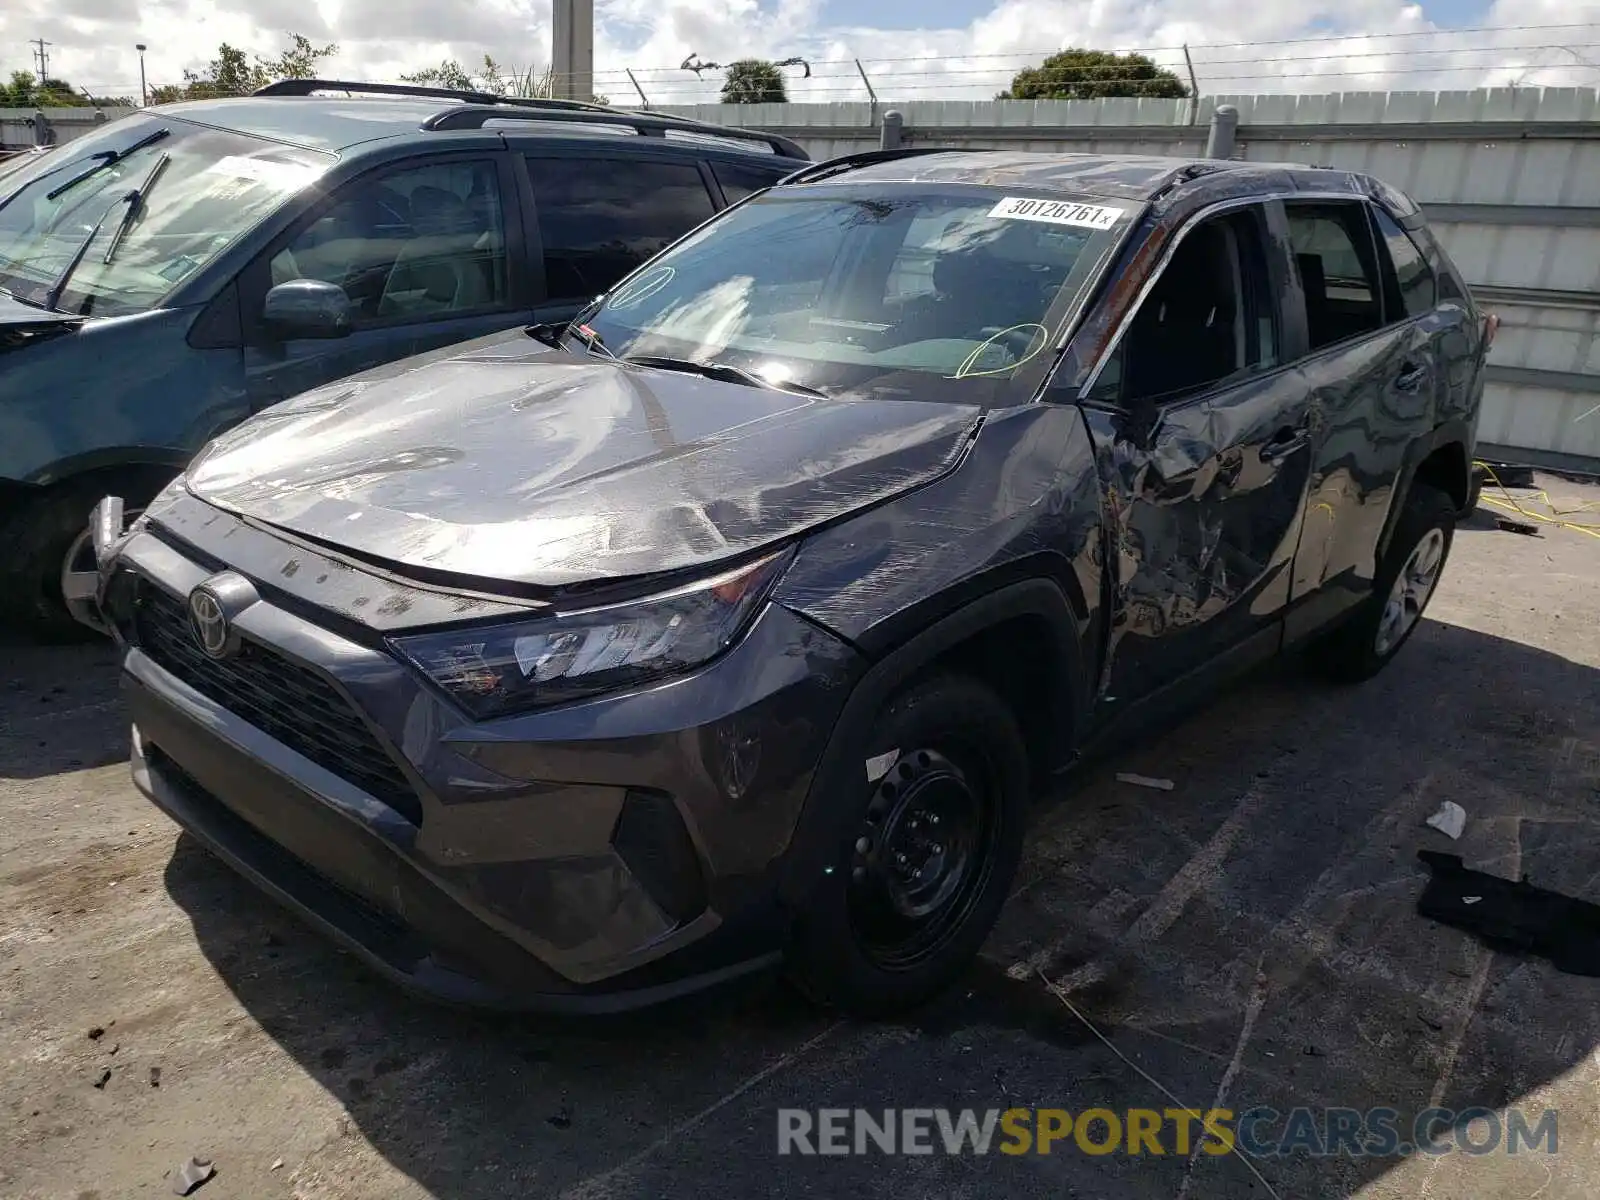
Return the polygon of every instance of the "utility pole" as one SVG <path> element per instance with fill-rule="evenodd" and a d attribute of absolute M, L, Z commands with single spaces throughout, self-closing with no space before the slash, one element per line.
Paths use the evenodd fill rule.
<path fill-rule="evenodd" d="M 593 36 L 594 28 L 594 0 L 552 0 L 552 49 L 553 91 L 556 97 L 586 101 L 591 100 L 594 94 L 593 74 L 594 70 Z"/>
<path fill-rule="evenodd" d="M 30 44 L 36 47 L 34 55 L 38 68 L 38 76 L 41 88 L 49 78 L 48 67 L 48 47 L 54 45 L 41 38 L 35 40 Z"/>

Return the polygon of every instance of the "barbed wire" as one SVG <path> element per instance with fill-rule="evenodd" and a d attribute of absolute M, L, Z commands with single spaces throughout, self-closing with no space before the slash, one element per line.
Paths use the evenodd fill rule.
<path fill-rule="evenodd" d="M 1413 47 L 1357 51 L 1192 59 L 1193 72 L 1207 85 L 1285 80 L 1303 66 L 1307 80 L 1379 76 L 1398 79 L 1475 72 L 1581 71 L 1592 68 L 1577 51 L 1600 50 L 1600 40 L 1569 43 L 1530 43 Z M 797 94 L 808 97 L 863 92 L 862 71 L 875 83 L 888 80 L 897 92 L 977 90 L 987 86 L 975 76 L 1002 82 L 1024 69 L 1037 79 L 1107 86 L 1150 82 L 1149 77 L 1102 73 L 1125 71 L 1125 64 L 1058 68 L 1046 67 L 1036 61 L 1061 52 L 1059 48 L 966 55 L 929 54 L 853 59 L 812 59 L 812 76 L 804 81 L 786 80 Z M 541 72 L 559 81 L 583 77 L 597 90 L 630 92 L 636 83 L 648 85 L 652 104 L 658 95 L 705 95 L 718 89 L 717 83 L 687 76 L 679 64 L 563 73 Z M 1188 51 L 1268 46 L 1307 45 L 1369 40 L 1564 29 L 1600 30 L 1600 22 L 1573 23 L 1286 39 L 1249 43 L 1195 43 Z M 1569 53 L 1580 62 L 1489 62 L 1413 65 L 1425 57 L 1542 54 L 1553 52 Z M 77 83 L 79 91 L 99 96 L 138 94 L 137 82 Z M 993 66 L 946 66 L 951 62 L 976 63 L 1003 59 L 1032 59 L 1036 63 L 1013 67 L 996 62 Z M 1158 64 L 1186 79 L 1188 66 L 1181 60 Z M 1183 47 L 1147 48 L 1119 53 L 1181 52 Z M 1328 70 L 1314 64 L 1339 62 L 1353 64 L 1345 70 Z M 884 65 L 900 68 L 902 64 L 928 64 L 924 69 L 875 69 Z M 525 77 L 525 71 L 501 76 L 500 85 Z M 1363 60 L 1383 60 L 1366 66 L 1357 65 Z M 1236 69 L 1268 67 L 1260 72 Z M 815 70 L 832 66 L 849 69 Z"/>

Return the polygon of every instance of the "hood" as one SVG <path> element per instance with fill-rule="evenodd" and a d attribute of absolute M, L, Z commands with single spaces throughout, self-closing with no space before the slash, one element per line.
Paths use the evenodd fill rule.
<path fill-rule="evenodd" d="M 64 330 L 82 324 L 86 318 L 80 315 L 53 311 L 22 303 L 4 291 L 0 291 L 0 338 L 12 334 L 33 334 L 54 330 Z"/>
<path fill-rule="evenodd" d="M 280 405 L 213 443 L 187 474 L 189 490 L 215 506 L 401 568 L 540 588 L 682 570 L 738 556 L 932 480 L 953 467 L 979 417 L 978 408 L 900 400 L 828 400 L 579 357 L 546 349 L 520 335 L 498 345 L 342 382 Z"/>

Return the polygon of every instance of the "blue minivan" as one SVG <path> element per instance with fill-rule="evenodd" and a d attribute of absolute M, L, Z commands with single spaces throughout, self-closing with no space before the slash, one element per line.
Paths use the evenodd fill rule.
<path fill-rule="evenodd" d="M 720 209 L 804 166 L 805 151 L 781 136 L 575 102 L 524 100 L 422 87 L 292 79 L 248 97 L 164 105 L 109 124 L 0 179 L 0 618 L 45 636 L 69 634 L 91 620 L 95 577 L 85 518 L 101 496 L 116 492 L 135 509 L 157 492 L 212 437 L 261 409 L 311 388 L 377 365 L 520 324 L 563 321 L 629 271 Z"/>

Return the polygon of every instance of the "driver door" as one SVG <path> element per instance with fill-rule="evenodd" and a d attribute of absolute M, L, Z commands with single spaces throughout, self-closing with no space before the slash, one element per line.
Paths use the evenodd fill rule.
<path fill-rule="evenodd" d="M 1229 208 L 1184 233 L 1084 396 L 1106 501 L 1114 621 L 1101 683 L 1108 715 L 1180 681 L 1253 662 L 1277 651 L 1309 479 L 1309 390 L 1301 374 L 1286 362 L 1284 314 L 1278 301 L 1288 261 L 1283 250 L 1281 211 L 1261 204 Z"/>
<path fill-rule="evenodd" d="M 530 314 L 515 193 L 505 154 L 434 155 L 366 174 L 348 182 L 289 229 L 247 269 L 242 281 L 247 391 L 251 411 L 257 411 L 309 389 L 392 361 L 527 322 Z M 308 277 L 340 286 L 351 301 L 352 331 L 344 337 L 294 337 L 268 327 L 261 317 L 267 291 L 277 284 Z"/>

